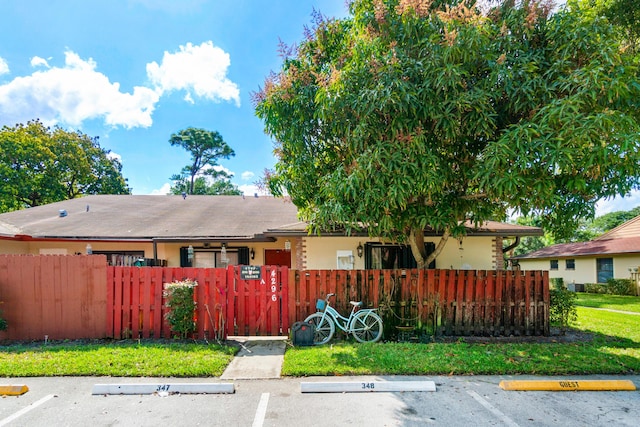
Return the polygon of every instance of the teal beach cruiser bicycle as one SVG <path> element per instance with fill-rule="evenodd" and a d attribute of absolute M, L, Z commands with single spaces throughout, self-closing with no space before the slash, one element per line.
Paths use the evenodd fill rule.
<path fill-rule="evenodd" d="M 364 303 L 360 302 L 350 301 L 352 308 L 351 312 L 348 318 L 339 314 L 336 309 L 330 306 L 329 298 L 336 295 L 333 293 L 329 293 L 324 300 L 318 298 L 316 307 L 319 311 L 308 316 L 304 321 L 313 325 L 315 329 L 314 338 L 314 344 L 319 345 L 329 343 L 335 332 L 336 326 L 346 333 L 351 334 L 357 341 L 362 343 L 369 342 L 377 342 L 382 338 L 383 328 L 383 323 L 381 318 L 375 311 L 378 309 L 360 309 Z"/>

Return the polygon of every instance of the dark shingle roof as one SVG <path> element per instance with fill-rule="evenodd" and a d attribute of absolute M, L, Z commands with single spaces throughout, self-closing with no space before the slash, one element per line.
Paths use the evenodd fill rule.
<path fill-rule="evenodd" d="M 166 196 L 136 195 L 93 195 L 13 212 L 0 214 L 0 229 L 15 235 L 25 235 L 37 238 L 72 238 L 145 239 L 154 238 L 209 237 L 249 239 L 259 236 L 266 230 L 297 221 L 297 209 L 291 202 L 270 197 L 216 196 Z M 58 214 L 62 209 L 68 214 L 62 217 Z"/>
<path fill-rule="evenodd" d="M 296 206 L 289 201 L 272 197 L 217 196 L 162 196 L 140 195 L 92 195 L 28 209 L 0 214 L 0 236 L 26 236 L 32 238 L 139 240 L 205 239 L 240 240 L 262 239 L 279 235 L 307 235 L 307 224 L 298 220 Z M 469 235 L 512 236 L 543 235 L 540 228 L 488 221 L 478 227 L 468 224 Z M 60 216 L 60 210 L 66 211 L 66 216 Z M 438 234 L 426 231 L 430 235 Z"/>
<path fill-rule="evenodd" d="M 552 245 L 524 255 L 512 257 L 516 259 L 531 259 L 544 258 L 567 257 L 583 256 L 606 255 L 632 253 L 640 253 L 640 236 L 634 237 L 604 240 L 595 240 L 587 242 L 572 243 Z"/>

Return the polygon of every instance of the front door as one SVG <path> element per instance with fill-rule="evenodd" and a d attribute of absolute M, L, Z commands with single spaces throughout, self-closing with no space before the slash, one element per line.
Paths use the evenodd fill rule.
<path fill-rule="evenodd" d="M 275 249 L 277 250 L 269 249 L 265 249 L 265 265 L 284 266 L 291 268 L 291 251 L 287 251 L 283 249 Z"/>

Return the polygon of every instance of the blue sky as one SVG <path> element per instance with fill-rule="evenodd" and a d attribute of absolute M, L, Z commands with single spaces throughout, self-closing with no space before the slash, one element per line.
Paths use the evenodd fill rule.
<path fill-rule="evenodd" d="M 67 129 L 78 129 L 91 136 L 99 136 L 100 145 L 121 157 L 123 172 L 135 194 L 167 193 L 170 177 L 188 163 L 189 153 L 168 143 L 171 134 L 190 126 L 218 131 L 235 152 L 235 157 L 219 162 L 234 175 L 233 182 L 251 195 L 255 190 L 252 186 L 266 168 L 273 166 L 272 143 L 254 112 L 250 93 L 259 89 L 269 72 L 278 70 L 282 61 L 278 54 L 279 39 L 290 45 L 302 39 L 305 25 L 310 25 L 313 8 L 328 16 L 345 16 L 345 0 L 60 0 L 2 0 L 0 8 L 0 125 L 13 125 L 37 118 L 50 125 L 57 124 Z"/>
<path fill-rule="evenodd" d="M 253 184 L 266 168 L 273 167 L 272 143 L 254 112 L 250 93 L 259 89 L 268 73 L 280 69 L 279 40 L 291 45 L 303 39 L 304 25 L 310 25 L 313 8 L 328 16 L 346 16 L 345 0 L 0 0 L 0 125 L 12 126 L 38 118 L 47 124 L 80 131 L 99 138 L 101 146 L 112 151 L 123 163 L 123 172 L 134 194 L 165 194 L 169 187 L 169 177 L 188 164 L 189 153 L 168 143 L 171 134 L 188 127 L 195 127 L 218 131 L 237 154 L 234 158 L 221 161 L 221 165 L 234 175 L 232 181 L 250 196 L 256 190 Z M 598 213 L 640 206 L 640 192 L 629 198 L 600 203 Z"/>

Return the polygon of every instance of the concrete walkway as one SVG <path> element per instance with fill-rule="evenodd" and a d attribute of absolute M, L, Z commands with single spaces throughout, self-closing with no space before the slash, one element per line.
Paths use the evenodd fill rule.
<path fill-rule="evenodd" d="M 286 346 L 287 337 L 239 337 L 228 337 L 228 344 L 240 346 L 240 350 L 219 379 L 225 380 L 248 379 L 275 379 L 281 377 L 281 372 Z"/>

